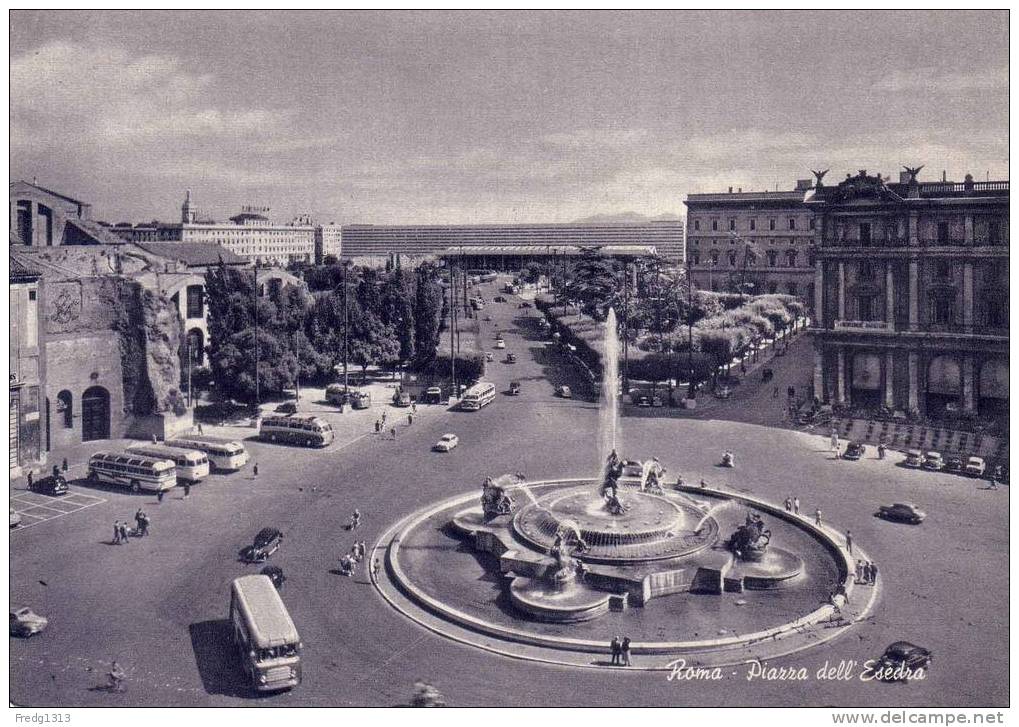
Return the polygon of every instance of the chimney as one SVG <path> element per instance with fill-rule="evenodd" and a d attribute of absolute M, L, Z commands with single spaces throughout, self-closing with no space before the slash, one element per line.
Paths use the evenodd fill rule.
<path fill-rule="evenodd" d="M 738 189 L 738 193 L 742 194 L 742 189 L 740 186 Z"/>
<path fill-rule="evenodd" d="M 943 170 L 942 182 L 944 183 L 947 182 L 947 171 L 945 170 Z"/>
<path fill-rule="evenodd" d="M 733 191 L 733 188 L 734 187 L 730 186 L 728 188 L 728 192 L 730 195 Z"/>

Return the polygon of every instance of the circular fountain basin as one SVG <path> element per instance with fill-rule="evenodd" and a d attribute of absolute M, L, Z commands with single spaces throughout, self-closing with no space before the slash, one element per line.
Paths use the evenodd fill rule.
<path fill-rule="evenodd" d="M 703 514 L 695 505 L 676 495 L 663 495 L 621 490 L 619 496 L 628 509 L 619 515 L 609 512 L 602 497 L 588 485 L 546 495 L 521 509 L 513 519 L 513 532 L 525 541 L 546 551 L 551 548 L 560 528 L 576 529 L 589 548 L 576 556 L 587 562 L 620 564 L 674 558 L 699 551 L 714 543 L 718 536 L 718 524 L 713 518 L 704 519 Z M 701 528 L 693 531 L 700 521 Z"/>
<path fill-rule="evenodd" d="M 601 591 L 594 590 L 575 580 L 557 585 L 538 578 L 514 578 L 509 587 L 509 593 L 512 603 L 523 612 L 540 621 L 560 623 L 581 622 L 597 618 L 609 611 L 612 595 Z"/>

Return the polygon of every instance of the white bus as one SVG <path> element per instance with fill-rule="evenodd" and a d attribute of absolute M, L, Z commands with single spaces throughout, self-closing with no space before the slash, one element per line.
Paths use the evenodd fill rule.
<path fill-rule="evenodd" d="M 249 455 L 242 443 L 228 439 L 202 435 L 184 435 L 165 442 L 167 446 L 204 452 L 207 456 L 212 467 L 217 470 L 230 471 L 237 471 L 249 461 Z"/>
<path fill-rule="evenodd" d="M 313 415 L 294 415 L 272 415 L 264 417 L 261 423 L 260 438 L 267 441 L 288 443 L 309 446 L 324 447 L 331 443 L 335 437 L 330 424 Z"/>
<path fill-rule="evenodd" d="M 98 452 L 89 457 L 87 477 L 91 482 L 105 482 L 130 487 L 134 493 L 141 490 L 154 491 L 163 491 L 171 489 L 176 486 L 176 475 L 174 462 L 166 458 L 152 457 L 130 452 Z"/>
<path fill-rule="evenodd" d="M 490 403 L 494 400 L 496 391 L 494 384 L 486 382 L 479 382 L 467 390 L 464 395 L 461 402 L 461 409 L 471 411 L 477 410 Z"/>
<path fill-rule="evenodd" d="M 210 469 L 208 456 L 204 452 L 196 450 L 189 450 L 157 444 L 144 443 L 130 446 L 127 451 L 151 457 L 168 460 L 174 462 L 178 480 L 196 484 L 208 476 Z"/>
<path fill-rule="evenodd" d="M 231 589 L 230 618 L 234 641 L 251 684 L 257 691 L 273 691 L 292 688 L 301 682 L 301 658 L 302 644 L 295 626 L 272 581 L 265 575 L 246 575 L 233 580 Z"/>

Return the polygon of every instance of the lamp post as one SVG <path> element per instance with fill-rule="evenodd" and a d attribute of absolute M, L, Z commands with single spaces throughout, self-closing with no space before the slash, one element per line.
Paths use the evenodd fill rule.
<path fill-rule="evenodd" d="M 254 338 L 255 360 L 255 395 L 256 411 L 260 404 L 260 387 L 259 368 L 260 362 L 259 337 L 259 319 L 258 312 L 259 292 L 258 273 L 260 262 L 256 257 L 254 269 L 253 302 L 254 314 Z"/>
<path fill-rule="evenodd" d="M 348 335 L 349 324 L 348 307 L 348 285 L 347 276 L 351 261 L 347 260 L 343 265 L 342 283 L 343 289 L 343 314 L 344 318 L 343 347 L 343 365 L 344 387 L 344 398 L 348 393 L 348 344 L 349 340 Z"/>

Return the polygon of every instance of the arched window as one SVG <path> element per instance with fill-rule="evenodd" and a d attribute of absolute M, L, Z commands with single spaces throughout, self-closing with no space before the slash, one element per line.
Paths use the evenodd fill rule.
<path fill-rule="evenodd" d="M 57 411 L 62 414 L 62 424 L 64 428 L 73 428 L 73 397 L 70 391 L 66 390 L 61 390 L 57 396 Z"/>

